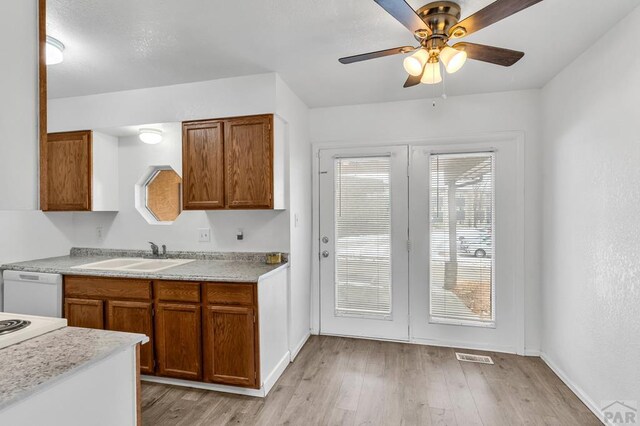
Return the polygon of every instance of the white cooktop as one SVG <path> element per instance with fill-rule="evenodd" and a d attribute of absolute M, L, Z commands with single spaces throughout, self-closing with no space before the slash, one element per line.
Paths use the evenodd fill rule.
<path fill-rule="evenodd" d="M 7 320 L 21 320 L 30 321 L 29 325 L 19 330 L 5 334 L 0 334 L 0 349 L 41 335 L 67 326 L 67 320 L 63 318 L 44 317 L 0 312 L 0 321 Z"/>

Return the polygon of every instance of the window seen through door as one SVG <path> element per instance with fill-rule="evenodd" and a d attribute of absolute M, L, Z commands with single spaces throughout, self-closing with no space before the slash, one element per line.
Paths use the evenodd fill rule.
<path fill-rule="evenodd" d="M 470 325 L 493 325 L 495 321 L 494 268 L 495 257 L 494 234 L 495 163 L 493 153 L 475 153 L 471 154 L 433 154 L 430 160 L 430 284 L 430 319 L 435 322 L 466 323 Z"/>

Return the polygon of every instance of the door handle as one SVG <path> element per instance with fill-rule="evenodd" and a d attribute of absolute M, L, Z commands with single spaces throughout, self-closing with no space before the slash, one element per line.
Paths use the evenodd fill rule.
<path fill-rule="evenodd" d="M 325 250 L 322 252 L 322 256 L 325 258 L 329 257 L 329 251 Z"/>

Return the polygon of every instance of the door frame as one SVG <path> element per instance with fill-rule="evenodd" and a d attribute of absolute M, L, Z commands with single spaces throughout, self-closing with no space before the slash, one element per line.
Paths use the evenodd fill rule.
<path fill-rule="evenodd" d="M 320 150 L 326 149 L 357 148 L 373 148 L 384 146 L 408 145 L 410 150 L 415 147 L 440 147 L 445 146 L 453 152 L 484 148 L 490 143 L 507 142 L 516 144 L 517 166 L 516 182 L 517 192 L 516 206 L 517 212 L 517 225 L 516 246 L 518 250 L 517 261 L 514 271 L 514 301 L 516 309 L 516 323 L 517 335 L 513 351 L 504 347 L 495 347 L 488 345 L 466 345 L 462 342 L 442 341 L 430 341 L 428 345 L 453 346 L 463 348 L 515 353 L 519 355 L 525 355 L 525 330 L 526 326 L 525 281 L 525 131 L 509 131 L 445 137 L 401 138 L 393 140 L 366 140 L 358 139 L 317 142 L 312 142 L 312 265 L 310 314 L 311 318 L 311 334 L 320 334 L 320 223 L 319 219 L 320 199 L 319 160 Z M 426 343 L 413 339 L 411 328 L 409 343 L 424 344 Z M 409 169 L 411 174 L 411 163 Z"/>

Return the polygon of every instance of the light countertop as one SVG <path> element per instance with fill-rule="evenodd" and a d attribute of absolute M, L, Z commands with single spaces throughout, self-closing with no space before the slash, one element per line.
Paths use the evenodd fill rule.
<path fill-rule="evenodd" d="M 40 391 L 81 370 L 133 345 L 148 342 L 147 335 L 71 327 L 65 327 L 46 334 L 0 349 L 0 406 L 1 410 Z"/>
<path fill-rule="evenodd" d="M 0 270 L 8 270 L 88 276 L 166 280 L 219 282 L 258 282 L 260 278 L 280 268 L 288 267 L 287 263 L 272 265 L 267 264 L 256 254 L 226 253 L 207 253 L 185 252 L 169 253 L 169 258 L 195 258 L 195 261 L 156 272 L 135 272 L 110 270 L 80 269 L 72 268 L 85 264 L 121 257 L 141 257 L 146 252 L 91 249 L 72 249 L 71 255 L 7 264 L 0 266 Z"/>

